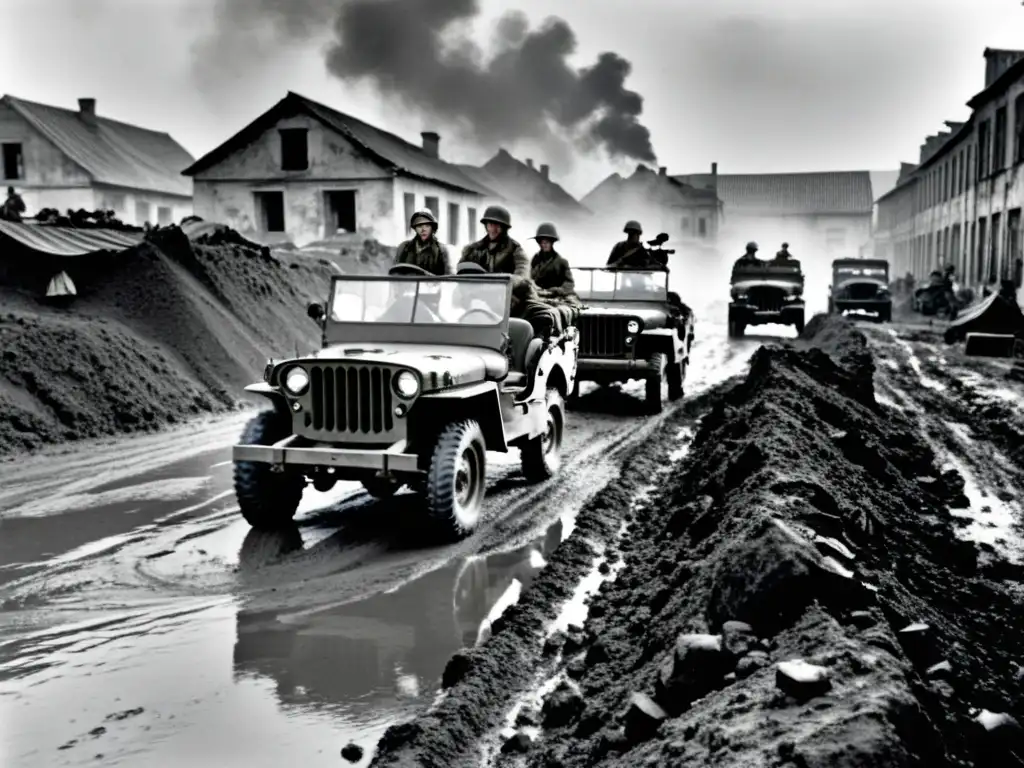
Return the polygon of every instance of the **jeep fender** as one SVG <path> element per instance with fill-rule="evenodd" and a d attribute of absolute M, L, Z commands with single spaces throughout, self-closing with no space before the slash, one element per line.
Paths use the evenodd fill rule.
<path fill-rule="evenodd" d="M 290 423 L 292 415 L 285 397 L 278 389 L 264 382 L 260 382 L 244 387 L 244 391 L 259 395 L 270 400 L 273 405 L 276 412 L 288 418 Z"/>
<path fill-rule="evenodd" d="M 408 435 L 414 439 L 424 429 L 436 428 L 440 425 L 471 418 L 479 422 L 488 451 L 504 452 L 508 451 L 498 388 L 495 382 L 487 381 L 465 387 L 422 395 L 417 401 L 413 410 L 414 423 Z M 434 423 L 423 423 L 426 418 Z"/>
<path fill-rule="evenodd" d="M 563 397 L 568 397 L 575 379 L 576 360 L 575 349 L 572 355 L 561 345 L 552 345 L 544 350 L 538 360 L 536 374 L 533 378 L 531 399 L 544 398 L 548 388 L 555 387 Z"/>

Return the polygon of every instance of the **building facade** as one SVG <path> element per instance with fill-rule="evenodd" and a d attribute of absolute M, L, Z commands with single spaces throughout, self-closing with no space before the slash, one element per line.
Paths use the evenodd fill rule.
<path fill-rule="evenodd" d="M 40 104 L 6 95 L 0 99 L 0 149 L 4 184 L 15 189 L 26 203 L 27 215 L 32 216 L 42 209 L 53 208 L 63 213 L 67 210 L 113 210 L 117 218 L 128 224 L 170 224 L 192 214 L 192 182 L 181 176 L 181 171 L 194 162 L 194 158 L 167 134 L 137 127 L 97 115 L 95 99 L 80 98 L 78 111 Z"/>
<path fill-rule="evenodd" d="M 479 215 L 496 194 L 476 183 L 454 165 L 439 159 L 439 135 L 425 131 L 421 147 L 292 92 L 269 110 L 183 172 L 194 180 L 196 215 L 225 224 L 256 241 L 268 244 L 290 242 L 300 246 L 346 234 L 393 244 L 412 236 L 407 223 L 416 209 L 431 209 L 439 220 L 438 238 L 454 247 L 482 237 Z"/>
<path fill-rule="evenodd" d="M 973 112 L 966 123 L 946 123 L 951 130 L 926 139 L 917 166 L 907 166 L 896 188 L 878 200 L 878 226 L 875 234 L 876 252 L 892 262 L 894 275 L 912 274 L 918 280 L 926 279 L 930 272 L 952 264 L 962 284 L 977 288 L 1010 278 L 1020 290 L 1024 278 L 1021 219 L 1024 191 L 1024 51 L 986 50 L 986 87 L 967 103 Z"/>

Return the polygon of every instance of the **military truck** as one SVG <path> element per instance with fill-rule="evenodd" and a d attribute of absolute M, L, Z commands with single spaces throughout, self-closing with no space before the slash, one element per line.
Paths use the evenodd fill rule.
<path fill-rule="evenodd" d="M 245 389 L 268 399 L 272 407 L 251 420 L 233 451 L 235 491 L 242 514 L 253 528 L 274 529 L 290 524 L 308 481 L 323 492 L 339 481 L 358 481 L 374 497 L 386 498 L 406 485 L 423 497 L 427 513 L 455 539 L 469 534 L 479 525 L 486 488 L 486 451 L 520 450 L 524 475 L 531 483 L 545 480 L 558 473 L 566 416 L 564 399 L 574 387 L 577 363 L 576 328 L 571 328 L 554 337 L 540 338 L 528 321 L 510 317 L 511 275 L 438 276 L 333 276 L 327 305 L 311 304 L 307 311 L 322 327 L 322 349 L 313 354 L 268 363 L 262 381 Z"/>
<path fill-rule="evenodd" d="M 889 264 L 887 260 L 879 259 L 838 259 L 832 262 L 832 281 L 829 288 L 828 303 L 828 314 L 834 314 L 849 311 L 871 313 L 881 322 L 890 322 L 892 315 L 892 298 L 889 288 Z"/>
<path fill-rule="evenodd" d="M 663 409 L 662 383 L 667 379 L 669 400 L 681 399 L 694 335 L 693 311 L 669 290 L 669 275 L 666 269 L 635 270 L 631 269 L 573 268 L 576 291 L 583 305 L 579 320 L 579 359 L 574 396 L 578 396 L 579 381 L 592 381 L 601 384 L 639 380 L 646 381 L 645 399 L 648 412 L 657 413 Z"/>
<path fill-rule="evenodd" d="M 730 338 L 743 337 L 746 327 L 768 324 L 793 325 L 798 334 L 803 332 L 805 321 L 805 306 L 803 298 L 804 278 L 799 261 L 792 259 L 785 262 L 759 260 L 735 265 L 731 277 L 731 299 L 728 310 L 728 331 Z"/>

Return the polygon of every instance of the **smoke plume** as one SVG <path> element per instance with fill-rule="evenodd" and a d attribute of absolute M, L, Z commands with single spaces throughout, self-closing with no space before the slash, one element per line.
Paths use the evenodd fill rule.
<path fill-rule="evenodd" d="M 564 20 L 550 17 L 534 30 L 521 12 L 507 12 L 493 30 L 494 55 L 488 59 L 482 47 L 468 30 L 481 11 L 477 0 L 220 0 L 217 17 L 221 35 L 262 22 L 272 25 L 282 40 L 293 42 L 316 37 L 328 25 L 334 33 L 325 57 L 329 72 L 346 81 L 371 83 L 401 105 L 459 128 L 482 144 L 549 139 L 553 129 L 587 148 L 602 147 L 611 157 L 656 162 L 648 128 L 639 122 L 644 98 L 624 86 L 632 65 L 616 53 L 602 53 L 593 65 L 577 70 L 567 63 L 577 44 L 575 33 Z"/>

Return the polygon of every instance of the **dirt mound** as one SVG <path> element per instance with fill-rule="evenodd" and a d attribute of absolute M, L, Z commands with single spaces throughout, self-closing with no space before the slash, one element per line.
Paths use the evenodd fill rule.
<path fill-rule="evenodd" d="M 268 357 L 294 355 L 318 346 L 319 330 L 305 315 L 308 302 L 324 300 L 331 275 L 338 271 L 330 261 L 301 256 L 283 257 L 223 231 L 193 243 L 178 227 L 154 230 L 142 244 L 125 252 L 67 259 L 67 268 L 78 289 L 78 298 L 64 306 L 47 304 L 23 291 L 0 287 L 6 313 L 0 320 L 0 455 L 56 442 L 158 426 L 196 413 L 234 408 L 244 386 L 258 378 Z"/>
<path fill-rule="evenodd" d="M 624 498 L 608 515 L 634 519 L 620 546 L 622 569 L 596 592 L 585 627 L 570 630 L 553 672 L 564 675 L 538 711 L 519 714 L 520 732 L 505 744 L 495 764 L 545 766 L 638 765 L 795 766 L 1020 766 L 1020 727 L 1001 713 L 1020 714 L 1024 698 L 1017 650 L 1024 624 L 1016 585 L 979 577 L 977 547 L 959 540 L 949 506 L 964 507 L 963 478 L 940 468 L 906 417 L 874 402 L 866 340 L 845 319 L 814 319 L 800 345 L 764 347 L 755 352 L 748 377 L 712 407 L 702 421 L 684 463 L 633 516 Z M 480 673 L 469 672 L 432 714 L 388 732 L 378 748 L 377 765 L 471 765 L 480 757 L 468 740 L 494 720 L 487 707 L 508 709 L 507 697 L 480 697 Z M 538 635 L 513 612 L 489 643 L 467 655 L 461 666 L 507 677 L 506 665 L 544 664 L 525 649 Z M 565 565 L 557 549 L 547 568 Z"/>

